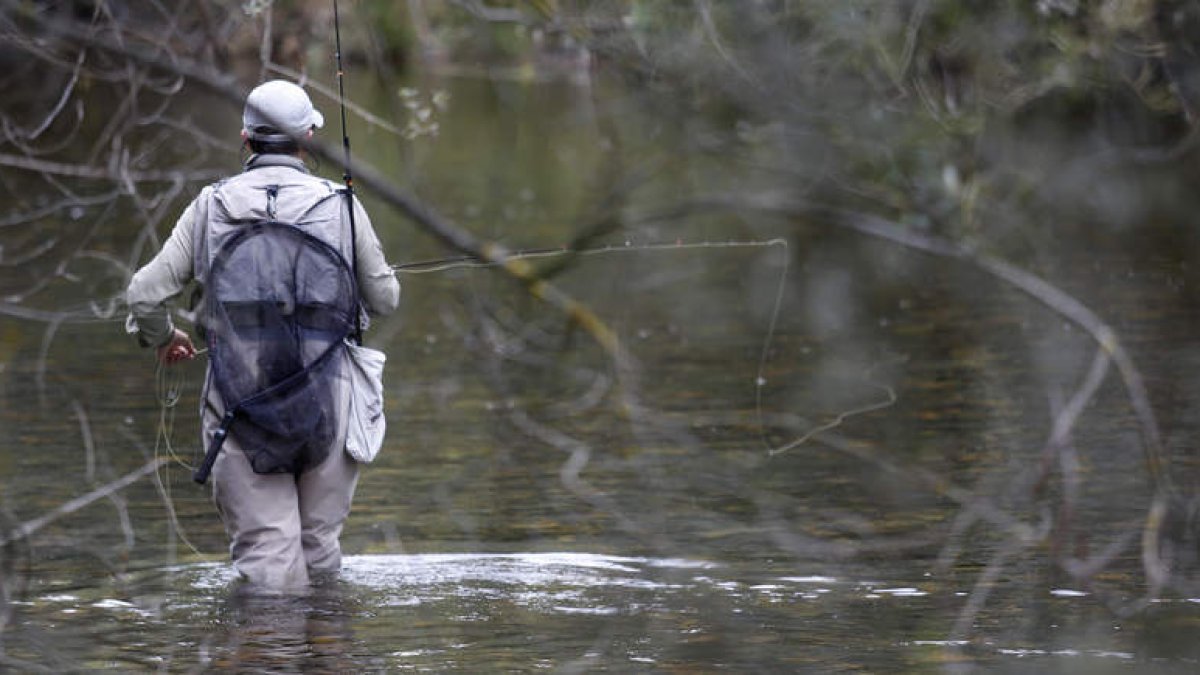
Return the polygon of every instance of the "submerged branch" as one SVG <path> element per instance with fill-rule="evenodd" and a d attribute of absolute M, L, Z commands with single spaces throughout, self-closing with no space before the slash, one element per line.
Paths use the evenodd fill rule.
<path fill-rule="evenodd" d="M 1141 373 L 1111 327 L 1083 303 L 1040 277 L 993 256 L 989 256 L 947 239 L 912 231 L 895 222 L 868 213 L 804 202 L 796 202 L 785 197 L 770 194 L 754 196 L 721 195 L 676 206 L 672 211 L 697 211 L 701 209 L 718 209 L 730 211 L 759 211 L 792 217 L 821 218 L 858 232 L 931 254 L 960 260 L 1012 286 L 1083 329 L 1115 364 L 1120 374 L 1143 437 L 1145 461 L 1156 490 L 1171 493 L 1174 489 L 1162 465 L 1162 437 Z"/>
<path fill-rule="evenodd" d="M 47 514 L 21 524 L 0 538 L 0 548 L 15 542 L 27 538 L 55 520 L 79 510 L 98 500 L 108 497 L 125 488 L 147 475 L 155 472 L 170 460 L 164 458 L 157 458 L 120 478 L 65 503 Z"/>
<path fill-rule="evenodd" d="M 1110 357 L 1120 373 L 1131 406 L 1138 420 L 1143 442 L 1144 458 L 1154 491 L 1143 532 L 1142 558 L 1150 596 L 1167 584 L 1169 573 L 1159 553 L 1161 528 L 1174 487 L 1163 466 L 1162 438 L 1141 373 L 1111 327 L 1083 303 L 1041 278 L 995 257 L 984 255 L 949 241 L 909 231 L 894 223 L 872 215 L 841 210 L 817 208 L 808 210 L 831 216 L 841 223 L 858 231 L 938 255 L 959 259 L 980 269 L 1016 288 L 1086 331 L 1101 350 L 1084 383 L 1063 414 L 1056 419 L 1050 443 L 1063 443 L 1081 409 L 1095 392 L 1103 378 Z"/>
<path fill-rule="evenodd" d="M 1170 482 L 1162 467 L 1162 447 L 1161 434 L 1140 372 L 1110 326 L 1083 303 L 1041 278 L 1000 259 L 975 252 L 968 248 L 946 240 L 909 231 L 897 224 L 872 215 L 838 209 L 816 208 L 809 211 L 834 217 L 840 223 L 858 231 L 937 255 L 957 258 L 982 270 L 1016 288 L 1086 331 L 1113 361 L 1121 375 L 1132 407 L 1138 419 L 1143 438 L 1146 464 L 1156 489 L 1170 491 Z"/>

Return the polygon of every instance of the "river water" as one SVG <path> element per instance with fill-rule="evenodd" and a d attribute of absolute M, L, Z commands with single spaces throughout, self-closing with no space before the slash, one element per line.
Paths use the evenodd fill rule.
<path fill-rule="evenodd" d="M 1096 347 L 1076 326 L 976 268 L 827 226 L 778 218 L 697 214 L 690 219 L 628 226 L 600 238 L 617 250 L 582 257 L 555 279 L 616 330 L 638 364 L 635 378 L 623 380 L 588 336 L 493 271 L 466 267 L 403 276 L 402 310 L 374 325 L 367 341 L 386 350 L 389 435 L 379 460 L 365 470 L 343 542 L 347 557 L 341 579 L 299 597 L 246 596 L 226 564 L 224 534 L 204 490 L 190 483 L 201 361 L 164 373 L 132 345 L 102 301 L 124 282 L 102 262 L 79 260 L 20 306 L 79 310 L 68 319 L 0 317 L 0 504 L 5 527 L 40 526 L 4 547 L 0 669 L 54 672 L 92 670 L 707 672 L 994 670 L 1052 672 L 1184 672 L 1197 668 L 1200 594 L 1181 582 L 1148 594 L 1139 541 L 1153 495 L 1136 420 L 1117 376 L 1110 373 L 1076 427 L 1071 450 L 1040 471 L 1051 420 L 1086 373 Z M 439 134 L 405 141 L 354 118 L 356 149 L 455 220 L 515 248 L 561 246 L 575 227 L 616 200 L 599 177 L 617 161 L 629 172 L 682 152 L 674 125 L 579 84 L 493 81 L 466 77 L 417 83 L 400 99 L 426 101 L 439 125 Z M 1192 236 L 1164 223 L 1150 236 L 1104 231 L 1068 245 L 1042 241 L 1038 260 L 1023 260 L 1109 320 L 1143 373 L 1164 439 L 1167 467 L 1187 500 L 1199 402 Z M 365 198 L 390 259 L 398 264 L 443 255 L 431 241 L 366 193 Z M 655 173 L 629 197 L 634 206 L 702 185 L 723 169 L 710 157 Z M 181 461 L 66 514 L 55 510 L 173 450 Z M 87 241 L 89 248 L 125 257 L 140 224 L 118 219 Z M 368 107 L 388 109 L 397 94 L 372 88 L 355 96 Z M 1094 575 L 1071 576 L 1062 560 L 1100 560 Z M 647 244 L 723 243 L 701 249 Z M 620 122 L 621 144 L 604 123 Z"/>

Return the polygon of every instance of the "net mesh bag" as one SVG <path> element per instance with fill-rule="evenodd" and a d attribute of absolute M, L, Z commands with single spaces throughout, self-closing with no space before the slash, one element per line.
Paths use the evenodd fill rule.
<path fill-rule="evenodd" d="M 330 245 L 292 225 L 261 220 L 241 228 L 223 244 L 212 261 L 206 293 L 206 327 L 213 381 L 228 411 L 216 441 L 217 451 L 226 431 L 235 438 L 257 473 L 299 472 L 322 461 L 333 444 L 338 419 L 336 378 L 344 356 L 343 341 L 353 330 L 357 293 L 351 272 L 341 255 Z"/>

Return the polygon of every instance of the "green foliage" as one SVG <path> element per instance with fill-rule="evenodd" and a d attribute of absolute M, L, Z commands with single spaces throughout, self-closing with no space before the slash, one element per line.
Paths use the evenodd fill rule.
<path fill-rule="evenodd" d="M 380 46 L 380 51 L 394 62 L 403 62 L 416 45 L 416 37 L 404 3 L 387 0 L 364 0 L 358 4 L 358 9 L 369 23 L 374 38 Z"/>
<path fill-rule="evenodd" d="M 624 40 L 596 36 L 590 45 L 610 63 L 639 76 L 660 92 L 674 89 L 726 130 L 722 154 L 765 151 L 738 143 L 744 128 L 775 128 L 771 165 L 786 169 L 761 187 L 803 176 L 808 196 L 926 223 L 955 238 L 978 239 L 1003 248 L 1012 234 L 1053 222 L 1057 225 L 1095 218 L 1117 227 L 1133 226 L 1156 206 L 1145 195 L 1132 194 L 1122 210 L 1104 207 L 1105 197 L 1096 190 L 1135 168 L 1123 153 L 1160 150 L 1166 159 L 1188 131 L 1197 66 L 1186 4 L 1148 0 L 914 1 L 880 3 L 871 0 L 737 3 L 630 2 L 622 24 Z M 1018 230 L 995 224 L 1020 219 Z M 1085 156 L 1107 157 L 1105 162 L 1081 161 Z"/>

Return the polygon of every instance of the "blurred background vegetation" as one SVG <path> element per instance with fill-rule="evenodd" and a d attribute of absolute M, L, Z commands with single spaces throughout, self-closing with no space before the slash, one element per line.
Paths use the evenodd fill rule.
<path fill-rule="evenodd" d="M 704 597 L 704 644 L 668 638 L 680 669 L 712 666 L 723 653 L 750 671 L 791 667 L 795 637 L 875 656 L 834 656 L 809 667 L 880 669 L 900 658 L 917 669 L 955 662 L 956 646 L 1125 649 L 1143 659 L 1196 659 L 1193 611 L 1200 561 L 1195 439 L 1200 432 L 1200 317 L 1196 115 L 1200 112 L 1200 5 L 1182 0 L 342 0 L 341 16 L 355 157 L 364 163 L 360 190 L 393 263 L 479 255 L 488 241 L 510 249 L 619 246 L 629 255 L 532 259 L 533 273 L 581 304 L 545 304 L 511 268 L 406 275 L 402 316 L 377 322 L 370 339 L 389 350 L 389 447 L 365 475 L 345 541 L 354 552 L 587 550 L 722 561 L 745 589 L 788 572 L 894 579 L 930 597 L 888 607 L 839 596 L 822 605 Z M 322 175 L 340 175 L 330 1 L 3 0 L 0 4 L 0 195 L 0 482 L 12 528 L 53 510 L 81 491 L 62 469 L 98 488 L 154 456 L 154 428 L 174 394 L 120 335 L 121 291 L 201 185 L 238 168 L 239 95 L 264 78 L 289 77 L 306 85 L 328 121 L 313 163 Z M 56 563 L 8 549 L 6 580 L 87 574 L 96 559 L 111 573 L 186 554 L 177 527 L 209 555 L 224 545 L 204 495 L 184 491 L 180 473 L 170 499 L 131 489 L 125 530 L 106 512 L 40 536 Z M 1047 592 L 1062 585 L 1086 589 L 1087 607 L 1052 605 Z M 746 248 L 665 251 L 641 246 L 733 242 Z M 926 659 L 903 650 L 933 637 L 951 652 Z M 195 420 L 180 414 L 174 441 L 188 451 Z"/>

